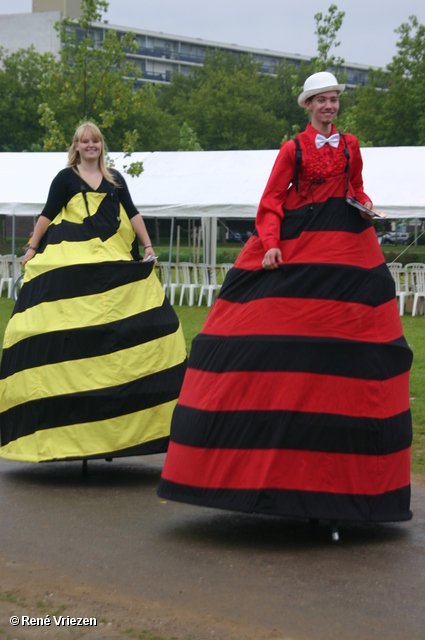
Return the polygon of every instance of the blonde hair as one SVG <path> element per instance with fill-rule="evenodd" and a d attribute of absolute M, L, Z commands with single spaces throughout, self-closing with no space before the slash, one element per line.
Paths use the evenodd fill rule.
<path fill-rule="evenodd" d="M 92 136 L 93 140 L 101 142 L 101 153 L 99 157 L 99 169 L 107 181 L 119 187 L 120 185 L 116 177 L 108 168 L 105 164 L 104 155 L 104 140 L 101 131 L 94 123 L 87 121 L 80 125 L 75 132 L 72 144 L 68 151 L 68 159 L 67 166 L 75 168 L 81 161 L 79 152 L 76 148 L 76 144 L 81 140 L 86 133 L 88 133 Z"/>

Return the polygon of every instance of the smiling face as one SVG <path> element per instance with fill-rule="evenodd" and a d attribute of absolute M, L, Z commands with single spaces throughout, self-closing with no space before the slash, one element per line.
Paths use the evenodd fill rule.
<path fill-rule="evenodd" d="M 93 133 L 87 129 L 82 132 L 81 136 L 78 141 L 73 144 L 75 144 L 75 148 L 79 153 L 81 159 L 90 162 L 98 160 L 102 152 L 102 140 Z"/>
<path fill-rule="evenodd" d="M 311 122 L 313 127 L 324 134 L 330 133 L 332 123 L 338 112 L 339 108 L 339 96 L 337 91 L 328 91 L 317 95 L 316 95 L 307 101 L 306 108 L 311 114 Z"/>

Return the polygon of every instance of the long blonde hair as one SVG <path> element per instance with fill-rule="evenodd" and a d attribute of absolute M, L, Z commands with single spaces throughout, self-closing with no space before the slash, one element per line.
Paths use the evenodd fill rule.
<path fill-rule="evenodd" d="M 80 125 L 75 132 L 72 144 L 68 151 L 68 159 L 67 166 L 75 168 L 81 161 L 79 152 L 75 146 L 83 137 L 87 133 L 91 134 L 93 140 L 101 142 L 101 153 L 99 157 L 99 169 L 107 181 L 118 187 L 120 185 L 116 177 L 108 168 L 105 164 L 104 155 L 104 140 L 101 131 L 94 123 L 87 121 Z"/>

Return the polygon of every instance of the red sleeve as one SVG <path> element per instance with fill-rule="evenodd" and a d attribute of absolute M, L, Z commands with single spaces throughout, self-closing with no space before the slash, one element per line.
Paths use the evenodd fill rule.
<path fill-rule="evenodd" d="M 280 226 L 283 219 L 283 206 L 285 202 L 288 188 L 294 178 L 295 168 L 295 142 L 291 140 L 282 145 L 274 165 L 265 189 L 259 204 L 256 220 L 256 228 L 264 247 L 264 251 L 273 248 L 279 248 L 280 244 Z"/>
<path fill-rule="evenodd" d="M 350 168 L 349 172 L 350 180 L 350 186 L 349 195 L 354 195 L 359 202 L 363 204 L 367 202 L 372 202 L 371 198 L 364 192 L 362 175 L 363 163 L 357 138 L 355 136 L 347 135 L 347 144 L 349 148 L 350 156 Z"/>

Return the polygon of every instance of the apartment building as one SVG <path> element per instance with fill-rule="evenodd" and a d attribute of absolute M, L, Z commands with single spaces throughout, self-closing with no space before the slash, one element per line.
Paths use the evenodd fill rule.
<path fill-rule="evenodd" d="M 115 30 L 120 36 L 130 31 L 134 33 L 139 47 L 136 53 L 128 52 L 127 55 L 140 69 L 143 82 L 169 83 L 174 72 L 189 74 L 194 67 L 202 66 L 208 50 L 219 50 L 236 55 L 250 55 L 261 64 L 261 72 L 273 74 L 277 65 L 284 60 L 298 67 L 304 61 L 309 61 L 310 57 L 297 54 L 293 54 L 265 49 L 258 49 L 206 40 L 199 38 L 192 38 L 112 24 L 106 21 L 94 24 L 90 30 L 95 46 L 101 47 L 108 30 Z M 60 43 L 54 25 L 65 16 L 75 19 L 81 15 L 80 0 L 32 0 L 32 14 L 18 14 L 0 15 L 0 45 L 11 52 L 32 45 L 41 53 L 50 51 L 57 55 L 60 50 Z M 347 86 L 364 85 L 368 80 L 368 66 L 351 63 L 347 63 L 342 67 L 347 75 Z M 83 37 L 83 32 L 76 26 L 77 34 Z"/>

